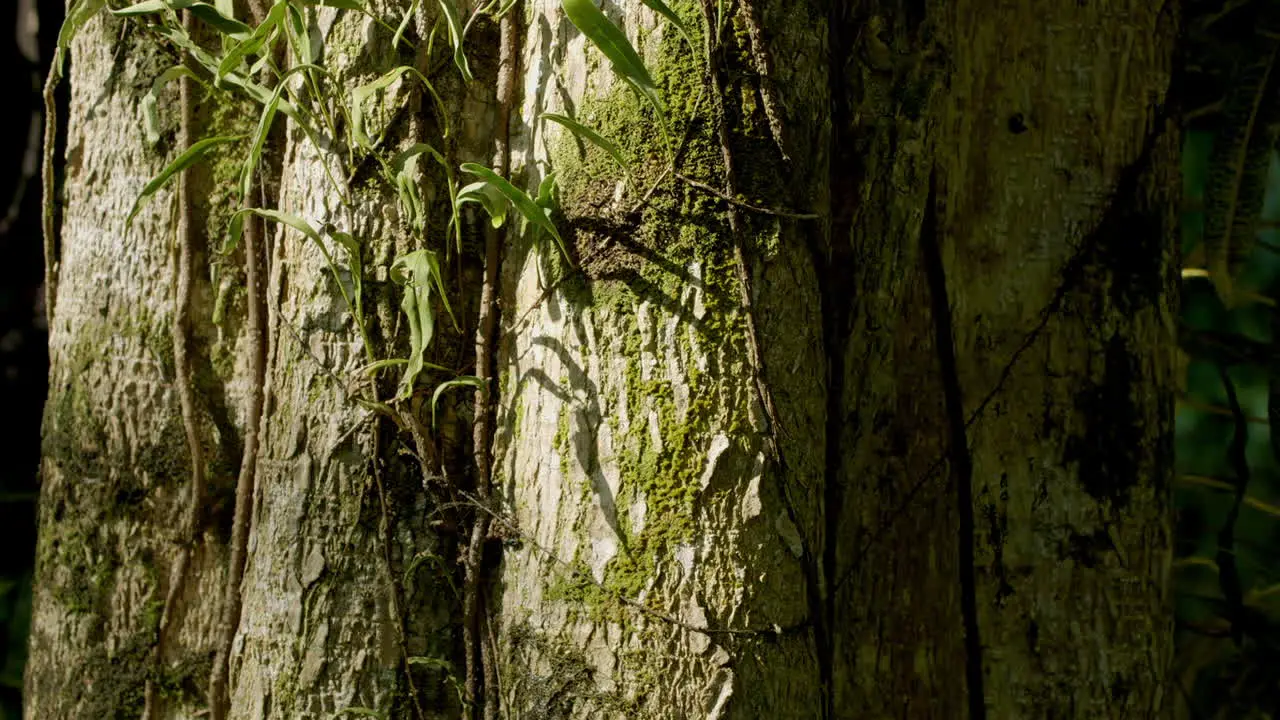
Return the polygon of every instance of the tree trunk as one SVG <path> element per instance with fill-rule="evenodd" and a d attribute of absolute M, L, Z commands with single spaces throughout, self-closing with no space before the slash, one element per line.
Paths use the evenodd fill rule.
<path fill-rule="evenodd" d="M 477 650 L 489 663 L 475 690 L 489 718 L 1140 717 L 1164 713 L 1172 618 L 1168 597 L 1178 147 L 1172 66 L 1181 21 L 1176 4 L 906 3 L 759 0 L 670 2 L 694 45 L 638 0 L 603 3 L 646 61 L 666 108 L 666 128 L 552 0 L 520 3 L 518 101 L 510 116 L 511 182 L 531 193 L 554 171 L 560 198 L 553 218 L 574 260 L 509 218 L 500 276 L 492 508 L 475 510 L 468 399 L 456 390 L 442 401 L 436 440 L 446 477 L 424 477 L 410 433 L 353 401 L 369 355 L 341 297 L 361 272 L 375 357 L 404 357 L 409 348 L 388 266 L 423 243 L 397 214 L 394 189 L 358 183 L 352 210 L 330 186 L 323 163 L 342 161 L 291 125 L 271 153 L 267 204 L 358 237 L 364 266 L 331 276 L 316 245 L 295 232 L 269 231 L 265 400 L 241 609 L 230 660 L 230 718 L 322 718 L 354 707 L 411 717 L 456 717 L 463 712 L 466 598 L 457 593 L 468 535 L 451 524 L 486 513 L 505 550 L 486 554 Z M 242 252 L 214 253 L 233 205 L 238 158 L 224 154 L 190 174 L 208 246 L 198 251 L 191 334 L 207 509 L 175 611 L 161 620 L 180 551 L 191 476 L 171 334 L 177 217 L 171 191 L 157 193 L 127 229 L 124 218 L 143 184 L 176 154 L 173 111 L 157 148 L 142 138 L 140 100 L 170 61 L 136 26 L 103 15 L 84 26 L 70 56 L 72 99 L 44 447 L 37 581 L 27 692 L 28 718 L 137 717 L 149 684 L 159 691 L 155 717 L 190 718 L 203 708 L 227 574 L 235 486 L 253 393 Z M 475 82 L 464 84 L 445 53 L 417 54 L 452 120 L 448 146 L 432 100 L 405 79 L 379 98 L 371 117 L 388 126 L 387 147 L 430 141 L 457 162 L 496 164 L 499 29 L 483 20 L 466 37 Z M 318 9 L 313 30 L 336 82 L 351 89 L 402 63 L 388 32 L 356 13 Z M 468 214 L 464 256 L 447 275 L 461 334 L 441 319 L 431 361 L 465 370 L 474 364 L 486 219 Z M 258 109 L 203 101 L 197 137 L 251 131 Z M 567 114 L 615 142 L 631 165 L 624 175 L 603 150 L 539 115 Z M 428 2 L 410 18 L 408 38 L 426 38 L 440 10 Z M 435 211 L 446 194 L 435 166 L 423 185 Z M 445 216 L 431 217 L 425 244 L 443 251 Z M 408 2 L 370 5 L 395 26 Z M 708 40 L 721 4 L 728 16 Z"/>

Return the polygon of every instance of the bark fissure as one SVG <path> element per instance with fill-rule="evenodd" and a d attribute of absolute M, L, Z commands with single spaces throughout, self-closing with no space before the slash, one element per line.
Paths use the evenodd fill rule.
<path fill-rule="evenodd" d="M 230 555 L 215 657 L 209 684 L 211 720 L 223 720 L 229 710 L 229 670 L 231 649 L 240 620 L 242 601 L 242 582 L 247 561 L 248 538 L 252 528 L 252 507 L 255 490 L 261 419 L 264 407 L 264 387 L 266 372 L 266 332 L 264 297 L 261 279 L 263 271 L 260 266 L 262 253 L 263 221 L 251 217 L 246 220 L 244 236 L 248 335 L 251 381 L 241 466 L 235 489 L 235 505 L 230 542 Z"/>
<path fill-rule="evenodd" d="M 841 290 L 842 269 L 853 268 L 854 256 L 852 245 L 854 213 L 858 200 L 856 171 L 860 166 L 851 135 L 853 114 L 845 81 L 847 60 L 853 48 L 847 29 L 851 24 L 850 10 L 842 3 L 833 3 L 828 17 L 829 54 L 826 67 L 832 126 L 829 151 L 828 187 L 830 216 L 823 237 L 809 248 L 818 285 L 821 307 L 825 384 L 823 468 L 824 545 L 822 573 L 827 582 L 827 594 L 821 611 L 829 624 L 836 615 L 836 604 L 840 583 L 835 582 L 839 545 L 836 541 L 844 503 L 845 480 L 843 471 L 845 450 L 842 444 L 846 411 L 844 404 L 845 382 L 848 369 L 845 357 L 850 329 L 849 317 L 850 301 Z M 827 717 L 835 717 L 835 641 L 820 639 L 818 646 Z"/>
<path fill-rule="evenodd" d="M 977 604 L 975 553 L 975 516 L 973 502 L 973 463 L 968 444 L 962 390 L 956 354 L 952 314 L 937 224 L 936 169 L 930 173 L 929 188 L 920 235 L 921 250 L 929 289 L 949 434 L 948 455 L 951 477 L 955 482 L 958 517 L 957 552 L 962 622 L 964 630 L 965 666 L 969 720 L 985 720 L 986 713 L 981 642 Z"/>

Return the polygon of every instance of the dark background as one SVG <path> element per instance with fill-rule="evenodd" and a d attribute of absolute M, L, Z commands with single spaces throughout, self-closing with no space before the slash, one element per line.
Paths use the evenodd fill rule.
<path fill-rule="evenodd" d="M 0 143 L 0 414 L 0 529 L 4 544 L 0 556 L 0 719 L 21 718 L 22 669 L 25 660 L 35 542 L 35 507 L 42 407 L 47 387 L 47 340 L 43 301 L 43 257 L 41 235 L 40 139 L 42 128 L 42 85 L 64 10 L 61 0 L 7 0 L 0 12 L 0 97 L 5 99 L 3 139 Z"/>

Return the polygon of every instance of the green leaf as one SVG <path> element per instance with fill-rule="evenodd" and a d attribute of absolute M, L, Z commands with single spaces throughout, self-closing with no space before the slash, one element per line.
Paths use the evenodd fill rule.
<path fill-rule="evenodd" d="M 350 122 L 353 138 L 357 145 L 368 150 L 373 149 L 375 143 L 369 136 L 365 129 L 363 106 L 364 101 L 375 93 L 385 90 L 405 73 L 410 73 L 420 80 L 435 100 L 441 112 L 441 117 L 445 124 L 444 136 L 448 137 L 447 116 L 443 104 L 429 80 L 412 66 L 398 66 L 372 81 L 356 88 L 352 92 Z"/>
<path fill-rule="evenodd" d="M 464 81 L 471 82 L 474 78 L 463 47 L 464 33 L 464 28 L 459 16 L 454 0 L 439 0 L 439 4 L 445 16 L 450 38 L 451 45 L 454 51 L 454 61 L 461 73 Z"/>
<path fill-rule="evenodd" d="M 320 246 L 327 256 L 328 252 L 318 231 L 305 220 L 295 215 L 281 211 L 257 208 L 246 208 L 237 211 L 236 215 L 254 214 L 265 219 L 293 228 Z"/>
<path fill-rule="evenodd" d="M 654 82 L 643 62 L 621 29 L 613 23 L 589 0 L 562 0 L 562 7 L 572 23 L 609 59 L 615 72 L 627 79 L 645 96 L 661 116 L 665 111 Z"/>
<path fill-rule="evenodd" d="M 280 102 L 279 91 L 285 86 L 282 82 L 277 88 L 270 102 L 264 106 L 259 122 L 254 134 L 254 140 L 249 153 L 241 169 L 240 192 L 240 200 L 242 206 L 247 204 L 252 194 L 253 176 L 261 161 L 262 155 Z"/>
<path fill-rule="evenodd" d="M 682 36 L 692 50 L 696 47 L 686 26 L 681 18 L 662 0 L 641 0 L 645 5 L 659 14 L 667 20 Z"/>
<path fill-rule="evenodd" d="M 602 136 L 592 129 L 567 116 L 554 113 L 542 113 L 539 118 L 552 121 L 571 131 L 574 135 L 595 145 L 610 155 L 613 159 L 625 172 L 629 169 L 629 164 L 616 144 Z"/>
<path fill-rule="evenodd" d="M 224 12 L 223 8 L 194 0 L 146 0 L 118 10 L 111 10 L 112 14 L 122 17 L 136 16 L 163 12 L 171 10 L 188 10 L 197 18 L 222 34 L 241 39 L 249 36 L 253 29 L 249 26 L 235 19 L 230 12 Z"/>
<path fill-rule="evenodd" d="M 432 289 L 437 290 L 446 309 L 452 317 L 445 293 L 437 255 L 433 251 L 421 249 L 396 258 L 391 268 L 391 279 L 405 288 L 401 306 L 409 325 L 411 348 L 405 371 L 400 384 L 396 399 L 401 400 L 411 395 L 418 376 L 425 367 L 423 354 L 434 338 L 435 316 L 431 303 Z"/>
<path fill-rule="evenodd" d="M 136 200 L 126 219 L 126 228 L 130 226 L 132 221 L 145 202 L 149 198 L 162 188 L 175 176 L 201 160 L 207 152 L 218 146 L 244 139 L 243 135 L 235 136 L 219 136 L 202 139 L 194 144 L 181 154 L 145 186 Z"/>
<path fill-rule="evenodd" d="M 301 233 L 308 239 L 315 243 L 323 256 L 344 300 L 351 311 L 362 336 L 365 334 L 359 296 L 353 299 L 342 282 L 337 266 L 319 231 L 301 217 L 281 211 L 257 208 L 245 208 L 234 213 L 231 222 L 236 223 L 236 218 L 251 214 L 289 227 Z M 354 246 L 356 251 L 352 264 L 352 274 L 355 288 L 358 293 L 361 286 L 360 272 L 361 268 L 358 253 L 358 247 L 349 235 L 335 231 L 330 233 L 338 243 L 350 252 Z M 369 338 L 364 337 L 366 346 Z"/>
<path fill-rule="evenodd" d="M 310 64 L 315 62 L 318 56 L 317 48 L 313 47 L 311 41 L 311 36 L 300 10 L 292 4 L 288 4 L 287 8 L 284 26 L 289 32 L 290 43 L 295 49 L 302 63 Z"/>
<path fill-rule="evenodd" d="M 235 45 L 218 64 L 216 75 L 218 85 L 221 85 L 226 76 L 239 68 L 246 59 L 251 56 L 269 54 L 266 49 L 275 36 L 282 21 L 287 6 L 285 2 L 281 1 L 273 5 L 267 16 L 259 26 L 246 38 Z"/>
<path fill-rule="evenodd" d="M 118 9 L 108 9 L 112 14 L 123 17 L 164 12 L 170 10 L 182 10 L 193 4 L 194 0 L 149 0 L 144 1 Z"/>
<path fill-rule="evenodd" d="M 201 2 L 191 3 L 189 11 L 197 18 L 219 32 L 238 41 L 246 38 L 251 34 L 253 29 L 248 25 L 222 13 L 214 6 Z"/>
<path fill-rule="evenodd" d="M 417 143 L 399 154 L 389 163 L 394 173 L 392 180 L 397 190 L 402 211 L 406 216 L 411 227 L 420 232 L 425 229 L 425 213 L 417 181 L 417 163 L 420 156 L 425 153 L 431 154 L 443 165 L 445 160 L 433 147 L 425 143 Z"/>
<path fill-rule="evenodd" d="M 293 74 L 313 70 L 324 72 L 323 68 L 311 65 L 300 65 L 289 69 L 280 79 L 268 102 L 264 106 L 254 133 L 254 139 L 249 153 L 241 167 L 240 176 L 240 204 L 243 208 L 248 205 L 251 198 L 254 173 L 260 164 L 267 139 L 277 111 L 283 102 L 281 95 L 286 87 L 286 80 Z M 230 253 L 238 244 L 243 232 L 243 214 L 235 213 L 229 223 L 228 235 L 221 252 L 225 254 Z"/>
<path fill-rule="evenodd" d="M 493 185 L 485 181 L 477 181 L 464 187 L 458 192 L 457 201 L 459 206 L 470 202 L 480 204 L 486 211 L 494 228 L 499 228 L 504 224 L 509 203 L 505 195 Z"/>
<path fill-rule="evenodd" d="M 183 65 L 177 65 L 167 69 L 154 81 L 150 90 L 143 99 L 142 104 L 144 114 L 146 138 L 149 144 L 154 145 L 159 142 L 159 124 L 157 108 L 158 104 L 158 97 L 164 86 L 169 82 L 180 77 L 185 76 L 203 84 L 199 77 L 188 68 Z"/>
<path fill-rule="evenodd" d="M 478 176 L 501 192 L 527 221 L 550 234 L 556 241 L 567 262 L 572 266 L 572 262 L 563 239 L 544 211 L 524 192 L 515 187 L 488 168 L 474 163 L 465 163 L 460 167 L 463 171 Z"/>
<path fill-rule="evenodd" d="M 432 397 L 432 424 L 434 429 L 436 423 L 437 407 L 440 397 L 446 390 L 456 387 L 473 387 L 477 389 L 485 387 L 487 383 L 483 378 L 472 376 L 464 376 L 446 381 L 437 386 Z"/>
<path fill-rule="evenodd" d="M 389 367 L 403 365 L 409 362 L 407 359 L 399 358 L 393 358 L 376 361 L 360 369 L 361 374 L 373 374 Z"/>
<path fill-rule="evenodd" d="M 362 299 L 363 295 L 363 265 L 361 248 L 354 236 L 348 233 L 330 229 L 329 234 L 347 253 L 352 278 L 354 299 L 354 312 L 357 317 L 363 317 Z"/>
<path fill-rule="evenodd" d="M 539 185 L 538 196 L 534 202 L 548 214 L 554 210 L 556 204 L 554 193 L 556 185 L 556 172 L 549 172 L 542 180 Z"/>
<path fill-rule="evenodd" d="M 419 6 L 421 0 L 413 0 L 405 12 L 400 24 L 397 28 L 392 41 L 392 46 L 397 47 L 401 43 L 405 31 L 408 25 Z M 430 51 L 425 55 L 430 58 Z"/>
<path fill-rule="evenodd" d="M 413 656 L 406 658 L 409 665 L 420 665 L 452 672 L 452 664 L 443 659 L 431 657 Z"/>
<path fill-rule="evenodd" d="M 68 12 L 58 34 L 56 47 L 51 67 L 55 82 L 62 77 L 64 66 L 65 52 L 70 46 L 80 28 L 102 9 L 105 5 L 105 0 L 77 0 Z"/>

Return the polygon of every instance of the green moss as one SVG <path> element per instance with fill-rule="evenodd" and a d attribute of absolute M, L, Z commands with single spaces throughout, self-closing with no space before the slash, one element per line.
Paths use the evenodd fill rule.
<path fill-rule="evenodd" d="M 151 658 L 151 641 L 153 630 L 144 629 L 128 637 L 116 651 L 107 651 L 102 643 L 89 646 L 74 674 L 84 682 L 77 683 L 81 717 L 109 720 L 132 720 L 141 714 L 144 705 L 146 682 L 151 679 L 162 698 L 192 704 L 202 704 L 203 684 L 212 665 L 212 657 L 207 653 L 187 653 L 176 665 L 156 667 Z"/>
<path fill-rule="evenodd" d="M 731 437 L 750 436 L 749 394 L 728 389 L 748 378 L 743 314 L 734 249 L 723 202 L 666 174 L 671 156 L 653 110 L 616 79 L 606 93 L 589 88 L 577 108 L 577 119 L 616 143 L 631 165 L 621 209 L 612 202 L 623 176 L 607 153 L 563 131 L 549 150 L 564 195 L 562 227 L 577 246 L 585 277 L 564 283 L 569 301 L 597 308 L 618 331 L 627 365 L 619 392 L 626 393 L 630 426 L 625 434 L 617 417 L 609 417 L 622 480 L 615 499 L 624 550 L 607 564 L 603 590 L 590 581 L 584 570 L 555 586 L 557 596 L 583 604 L 592 612 L 610 612 L 618 596 L 635 597 L 649 582 L 660 563 L 669 562 L 676 547 L 693 539 L 694 513 L 712 435 L 727 430 Z M 668 107 L 673 144 L 688 136 L 678 172 L 713 185 L 721 185 L 723 159 L 713 103 L 708 99 L 701 45 L 691 52 L 677 33 L 665 31 L 650 70 Z M 777 170 L 779 155 L 749 72 L 731 72 L 725 105 L 740 190 L 754 202 L 790 196 Z M 641 370 L 642 336 L 634 308 L 646 300 L 660 317 L 676 315 L 683 325 L 675 340 L 685 355 L 704 354 L 708 362 L 705 375 L 696 368 L 684 369 L 694 390 L 682 411 L 670 383 L 656 375 L 646 381 Z M 779 234 L 776 218 L 742 214 L 743 234 L 757 244 L 747 250 L 767 256 L 777 249 Z M 726 47 L 730 68 L 749 68 L 745 29 L 735 24 Z M 699 268 L 703 315 L 695 318 L 685 302 L 695 262 Z M 571 461 L 567 418 L 562 416 L 554 444 L 564 466 Z M 695 0 L 679 0 L 671 5 L 696 28 L 701 25 Z M 641 498 L 647 507 L 643 528 L 632 527 L 626 508 Z M 632 206 L 655 182 L 660 183 L 638 216 L 624 217 L 618 210 Z M 682 328 L 695 327 L 699 345 L 696 354 Z M 656 415 L 659 440 L 651 436 L 650 415 Z M 734 398 L 733 407 L 721 407 L 725 397 Z M 720 384 L 727 386 L 718 393 L 708 389 Z"/>

